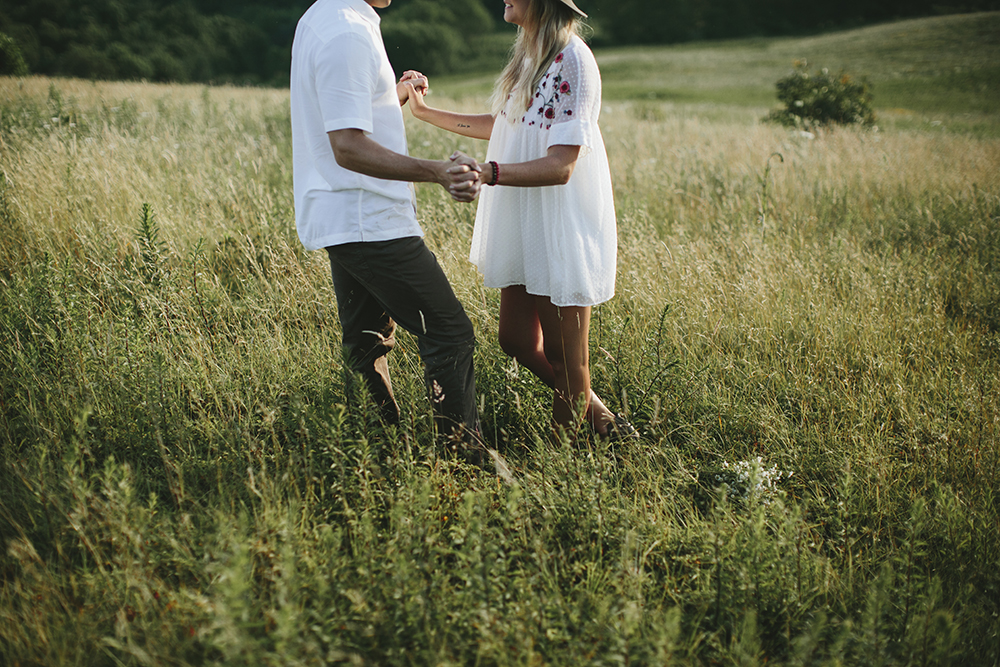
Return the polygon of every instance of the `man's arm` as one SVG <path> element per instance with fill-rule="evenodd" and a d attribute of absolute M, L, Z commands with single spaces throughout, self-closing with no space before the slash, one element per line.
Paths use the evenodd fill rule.
<path fill-rule="evenodd" d="M 329 140 L 337 162 L 343 168 L 376 178 L 414 182 L 435 182 L 446 188 L 455 201 L 470 202 L 478 196 L 480 185 L 479 174 L 481 169 L 475 160 L 456 151 L 450 162 L 420 159 L 400 154 L 383 147 L 358 129 L 345 129 L 328 132 Z"/>

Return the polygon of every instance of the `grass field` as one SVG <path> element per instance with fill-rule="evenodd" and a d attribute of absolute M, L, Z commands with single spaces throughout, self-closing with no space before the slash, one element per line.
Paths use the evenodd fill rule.
<path fill-rule="evenodd" d="M 1000 189 L 998 14 L 916 20 L 812 38 L 599 52 L 607 95 L 602 124 L 616 187 L 620 256 L 616 298 L 595 309 L 591 338 L 594 387 L 643 432 L 641 444 L 613 450 L 584 436 L 575 448 L 548 438 L 549 391 L 503 355 L 495 339 L 498 299 L 466 261 L 475 208 L 452 203 L 440 188 L 418 186 L 420 222 L 478 331 L 477 374 L 485 430 L 510 467 L 501 475 L 471 467 L 436 445 L 414 339 L 403 334 L 391 363 L 405 418 L 400 428 L 381 428 L 370 407 L 345 395 L 333 292 L 323 254 L 303 252 L 294 231 L 287 91 L 0 78 L 0 656 L 2 665 L 582 665 L 1000 665 Z M 796 59 L 869 77 L 880 117 L 878 130 L 829 129 L 812 138 L 758 121 L 773 104 L 773 84 Z M 483 142 L 458 139 L 407 119 L 412 153 L 441 158 L 458 146 L 482 158 Z M 473 79 L 432 82 L 441 106 L 482 109 L 488 84 Z"/>
<path fill-rule="evenodd" d="M 882 128 L 927 129 L 931 122 L 940 131 L 953 130 L 1000 136 L 996 110 L 1000 105 L 1000 16 L 996 12 L 911 20 L 804 38 L 752 39 L 661 47 L 635 47 L 611 49 L 597 53 L 603 76 L 604 99 L 611 104 L 619 100 L 650 100 L 669 103 L 661 106 L 679 113 L 701 115 L 744 113 L 755 118 L 775 104 L 774 83 L 791 71 L 794 61 L 806 61 L 812 69 L 826 68 L 864 77 L 873 85 Z M 488 94 L 494 77 L 485 75 L 477 78 L 446 79 L 436 88 L 451 97 Z"/>

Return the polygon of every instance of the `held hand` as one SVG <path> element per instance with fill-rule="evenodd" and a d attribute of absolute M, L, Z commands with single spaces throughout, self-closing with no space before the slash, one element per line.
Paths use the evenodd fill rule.
<path fill-rule="evenodd" d="M 397 85 L 404 87 L 410 103 L 411 112 L 417 119 L 425 119 L 426 112 L 429 108 L 424 99 L 427 89 L 426 87 L 420 88 L 412 81 L 406 81 Z"/>
<path fill-rule="evenodd" d="M 478 163 L 472 158 L 457 150 L 450 158 L 451 164 L 446 169 L 447 185 L 444 183 L 453 199 L 460 202 L 471 202 L 477 198 L 482 184 L 480 177 L 482 169 Z"/>
<path fill-rule="evenodd" d="M 429 83 L 427 77 L 417 71 L 411 70 L 404 72 L 396 86 L 398 98 L 401 106 L 405 105 L 408 100 L 415 97 L 414 90 L 424 96 L 429 92 Z"/>
<path fill-rule="evenodd" d="M 426 76 L 419 72 L 414 70 L 406 70 L 400 78 L 400 82 L 405 82 L 409 81 L 423 94 L 427 94 L 429 91 L 429 82 Z"/>
<path fill-rule="evenodd" d="M 454 166 L 451 168 L 454 169 L 464 166 L 478 174 L 482 172 L 482 168 L 476 160 L 460 151 L 456 151 L 449 157 Z"/>

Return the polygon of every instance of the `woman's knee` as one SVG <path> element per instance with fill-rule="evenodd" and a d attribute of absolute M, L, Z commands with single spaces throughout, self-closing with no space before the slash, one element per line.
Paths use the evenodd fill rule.
<path fill-rule="evenodd" d="M 556 373 L 570 376 L 576 378 L 589 377 L 589 365 L 586 359 L 586 353 L 578 350 L 568 349 L 557 343 L 549 345 L 547 341 L 543 348 L 543 352 L 548 362 Z"/>
<path fill-rule="evenodd" d="M 546 344 L 543 348 L 543 354 L 556 375 L 563 375 L 567 370 L 567 360 L 562 350 Z"/>
<path fill-rule="evenodd" d="M 498 332 L 498 341 L 503 352 L 509 356 L 515 358 L 522 357 L 537 348 L 537 341 L 533 340 L 522 331 L 518 331 L 512 328 L 507 328 L 501 327 Z"/>

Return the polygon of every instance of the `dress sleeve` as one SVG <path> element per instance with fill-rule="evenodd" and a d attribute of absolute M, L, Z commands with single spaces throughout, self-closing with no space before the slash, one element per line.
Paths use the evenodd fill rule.
<path fill-rule="evenodd" d="M 547 142 L 548 147 L 556 145 L 574 145 L 581 146 L 588 150 L 595 145 L 595 125 L 598 119 L 601 100 L 601 84 L 599 71 L 590 51 L 584 47 L 583 49 L 568 49 L 557 57 L 557 64 L 562 65 L 551 79 L 550 102 L 543 108 L 544 122 L 551 125 Z"/>

